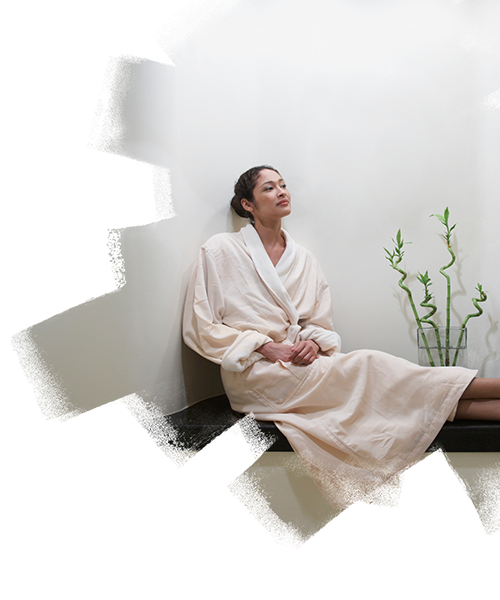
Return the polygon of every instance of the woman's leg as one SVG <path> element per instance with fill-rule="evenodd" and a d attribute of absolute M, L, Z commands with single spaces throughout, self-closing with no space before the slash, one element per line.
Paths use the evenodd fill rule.
<path fill-rule="evenodd" d="M 461 400 L 459 401 L 455 418 L 456 419 L 487 420 L 496 420 L 500 421 L 500 399 L 477 399 L 475 400 Z"/>
<path fill-rule="evenodd" d="M 462 395 L 461 399 L 471 399 L 475 400 L 484 399 L 500 399 L 500 378 L 479 378 L 475 377 L 471 382 Z"/>
<path fill-rule="evenodd" d="M 460 419 L 491 420 L 500 420 L 500 378 L 475 378 L 464 392 L 458 404 L 457 412 L 455 418 Z"/>

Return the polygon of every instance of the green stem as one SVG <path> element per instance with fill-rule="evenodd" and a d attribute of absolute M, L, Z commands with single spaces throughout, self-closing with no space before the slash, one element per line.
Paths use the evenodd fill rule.
<path fill-rule="evenodd" d="M 478 311 L 475 313 L 471 313 L 466 316 L 462 324 L 459 338 L 457 344 L 457 346 L 452 366 L 456 366 L 457 361 L 460 347 L 462 341 L 466 326 L 467 322 L 472 318 L 481 316 L 483 313 L 483 309 L 479 306 L 478 302 L 483 302 L 487 300 L 487 294 L 482 289 L 481 283 L 476 288 L 480 295 L 480 298 L 472 298 L 472 302 L 475 307 Z"/>
<path fill-rule="evenodd" d="M 435 313 L 437 309 L 434 305 L 430 305 L 436 309 L 425 317 L 421 318 L 421 322 L 431 325 L 434 328 L 440 363 L 441 366 L 444 366 L 444 359 L 442 351 L 442 345 L 439 331 L 439 327 L 428 317 L 432 316 Z M 429 305 L 423 303 L 421 303 L 421 307 L 428 307 Z M 423 332 L 421 336 L 424 336 Z"/>
<path fill-rule="evenodd" d="M 428 313 L 423 317 L 421 319 L 421 323 L 425 323 L 430 325 L 434 328 L 440 363 L 442 367 L 444 364 L 444 360 L 442 352 L 441 337 L 440 339 L 439 327 L 430 319 L 437 311 L 437 306 L 431 303 L 432 295 L 429 288 L 432 283 L 427 270 L 425 274 L 419 273 L 417 280 L 423 284 L 424 288 L 424 299 L 420 304 L 421 307 L 430 309 Z M 423 331 L 421 336 L 424 336 Z"/>
<path fill-rule="evenodd" d="M 447 282 L 447 290 L 446 313 L 446 322 L 445 345 L 445 365 L 449 367 L 450 337 L 451 308 L 451 280 L 449 275 L 443 271 L 453 265 L 455 261 L 455 256 L 450 246 L 448 246 L 448 250 L 452 255 L 452 260 L 449 264 L 445 266 L 440 269 L 440 273 L 446 278 Z"/>
<path fill-rule="evenodd" d="M 449 367 L 450 361 L 450 333 L 451 311 L 451 280 L 449 276 L 445 271 L 453 265 L 456 259 L 455 255 L 451 246 L 451 238 L 452 232 L 456 225 L 449 227 L 449 210 L 447 206 L 443 215 L 434 215 L 442 222 L 446 229 L 446 233 L 443 235 L 449 252 L 451 256 L 451 262 L 440 269 L 440 273 L 445 277 L 447 282 L 446 309 L 446 333 L 445 350 L 446 354 L 445 361 L 445 365 Z"/>
<path fill-rule="evenodd" d="M 402 276 L 398 283 L 399 286 L 407 293 L 408 297 L 418 328 L 422 330 L 422 339 L 426 348 L 426 350 L 430 366 L 435 366 L 432 356 L 430 348 L 422 326 L 422 321 L 419 316 L 415 305 L 411 291 L 407 286 L 403 283 L 407 277 L 407 273 L 403 270 L 398 267 L 397 264 L 393 264 L 393 268 L 401 274 Z"/>
<path fill-rule="evenodd" d="M 414 303 L 411 291 L 408 287 L 404 285 L 404 282 L 407 277 L 407 273 L 399 267 L 404 255 L 404 251 L 403 248 L 405 244 L 401 234 L 401 230 L 398 230 L 396 237 L 393 241 L 395 245 L 395 249 L 391 252 L 385 248 L 386 256 L 391 265 L 391 267 L 400 273 L 401 277 L 398 284 L 407 294 L 418 328 L 422 330 L 422 337 L 426 350 L 430 366 L 435 366 L 427 339 L 424 333 L 418 313 Z"/>

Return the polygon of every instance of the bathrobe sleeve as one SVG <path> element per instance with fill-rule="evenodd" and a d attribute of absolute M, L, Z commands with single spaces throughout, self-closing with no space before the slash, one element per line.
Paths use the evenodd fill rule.
<path fill-rule="evenodd" d="M 341 340 L 339 335 L 334 331 L 333 326 L 330 291 L 326 280 L 318 264 L 317 266 L 316 287 L 316 299 L 313 310 L 311 315 L 298 321 L 301 328 L 300 339 L 305 340 L 310 339 L 317 343 L 323 353 L 329 355 L 339 352 L 341 348 Z"/>
<path fill-rule="evenodd" d="M 185 343 L 194 350 L 206 358 L 222 366 L 226 370 L 230 371 L 241 372 L 258 360 L 263 359 L 262 355 L 255 350 L 264 344 L 273 341 L 272 338 L 260 332 L 250 329 L 242 331 L 228 326 L 223 323 L 224 311 L 224 295 L 216 263 L 214 259 L 206 248 L 202 248 L 193 272 L 188 288 L 183 319 L 183 334 Z"/>

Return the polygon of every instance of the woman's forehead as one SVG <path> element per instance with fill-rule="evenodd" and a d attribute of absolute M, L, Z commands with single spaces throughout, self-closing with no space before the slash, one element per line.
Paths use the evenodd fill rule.
<path fill-rule="evenodd" d="M 260 173 L 257 180 L 257 184 L 261 184 L 274 182 L 282 180 L 282 178 L 280 174 L 274 171 L 267 169 L 263 169 Z"/>

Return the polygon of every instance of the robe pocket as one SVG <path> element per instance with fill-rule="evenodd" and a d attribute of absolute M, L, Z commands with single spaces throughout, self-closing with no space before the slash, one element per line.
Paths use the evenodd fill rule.
<path fill-rule="evenodd" d="M 255 363 L 249 368 L 242 372 L 240 376 L 245 385 L 250 388 L 260 396 L 275 404 L 282 405 L 297 392 L 308 375 L 311 366 L 297 366 L 279 361 L 272 363 L 266 360 L 262 360 Z"/>
<path fill-rule="evenodd" d="M 285 363 L 278 360 L 285 369 L 299 381 L 303 381 L 309 374 L 311 365 L 295 365 L 290 362 Z"/>

